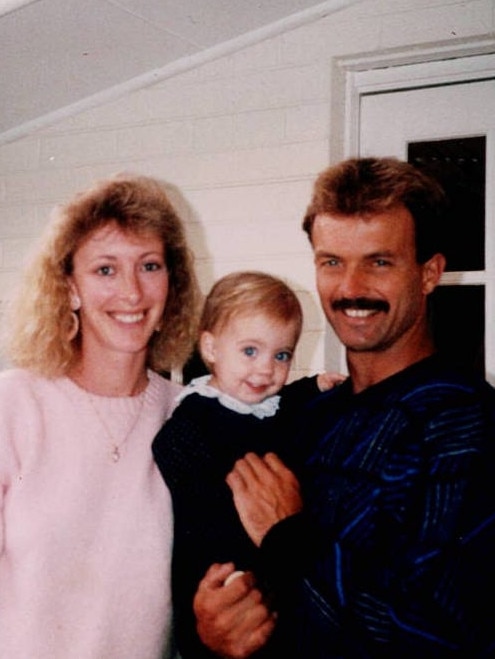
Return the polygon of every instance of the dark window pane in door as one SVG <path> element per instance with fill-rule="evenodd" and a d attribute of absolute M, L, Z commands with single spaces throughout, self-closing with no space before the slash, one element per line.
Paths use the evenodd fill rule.
<path fill-rule="evenodd" d="M 484 270 L 485 266 L 484 252 L 485 246 L 485 198 L 486 140 L 485 136 L 461 138 L 408 143 L 408 161 L 435 177 L 443 185 L 449 200 L 448 230 L 445 237 L 445 251 L 447 259 L 447 271 L 469 271 Z"/>
<path fill-rule="evenodd" d="M 439 287 L 430 295 L 430 317 L 432 324 L 433 333 L 438 349 L 449 357 L 452 363 L 465 367 L 473 367 L 485 377 L 484 327 L 485 287 L 481 285 L 444 285 Z"/>

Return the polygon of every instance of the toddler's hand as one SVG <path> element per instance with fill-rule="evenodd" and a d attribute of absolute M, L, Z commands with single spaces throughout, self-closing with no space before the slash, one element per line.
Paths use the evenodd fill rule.
<path fill-rule="evenodd" d="M 326 391 L 343 382 L 347 379 L 347 376 L 343 374 L 335 372 L 326 372 L 317 375 L 317 384 L 320 391 L 322 392 Z"/>

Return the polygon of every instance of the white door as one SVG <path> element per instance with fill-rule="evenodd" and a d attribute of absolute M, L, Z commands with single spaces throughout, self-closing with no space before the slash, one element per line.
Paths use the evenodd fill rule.
<path fill-rule="evenodd" d="M 450 348 L 461 354 L 469 342 L 480 341 L 480 353 L 487 379 L 495 383 L 495 56 L 481 58 L 483 66 L 477 74 L 447 76 L 444 69 L 437 76 L 435 65 L 403 67 L 405 73 L 399 85 L 398 71 L 371 72 L 370 77 L 361 72 L 356 79 L 354 113 L 357 118 L 352 150 L 360 156 L 395 156 L 407 160 L 424 162 L 429 159 L 433 168 L 448 170 L 449 165 L 463 168 L 463 177 L 470 180 L 470 191 L 458 186 L 451 189 L 460 195 L 455 204 L 458 215 L 457 235 L 453 237 L 451 267 L 444 275 L 439 296 L 441 314 L 448 322 L 440 330 L 451 344 Z M 467 58 L 470 68 L 476 58 Z"/>

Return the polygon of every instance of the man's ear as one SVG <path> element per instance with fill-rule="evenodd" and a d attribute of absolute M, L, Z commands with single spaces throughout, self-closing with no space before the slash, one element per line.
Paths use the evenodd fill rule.
<path fill-rule="evenodd" d="M 207 331 L 203 331 L 199 338 L 199 346 L 201 355 L 205 362 L 211 363 L 215 363 L 215 336 L 211 332 Z"/>
<path fill-rule="evenodd" d="M 427 294 L 431 293 L 439 283 L 446 265 L 446 259 L 440 252 L 434 255 L 427 261 L 423 265 L 423 292 Z"/>

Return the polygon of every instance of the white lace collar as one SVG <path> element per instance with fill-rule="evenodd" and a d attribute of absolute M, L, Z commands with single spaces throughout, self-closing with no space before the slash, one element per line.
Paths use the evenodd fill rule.
<path fill-rule="evenodd" d="M 212 376 L 209 374 L 194 379 L 187 385 L 183 389 L 177 397 L 177 402 L 179 402 L 188 395 L 194 393 L 210 398 L 217 398 L 222 405 L 227 408 L 241 414 L 252 414 L 261 419 L 275 415 L 279 407 L 280 395 L 271 396 L 258 403 L 252 404 L 245 403 L 229 395 L 224 393 L 208 384 Z"/>

